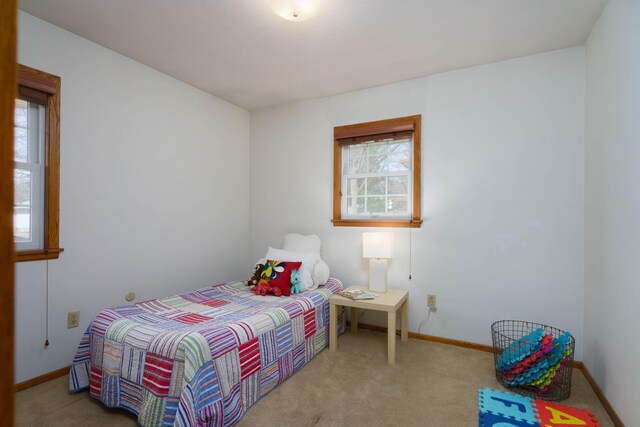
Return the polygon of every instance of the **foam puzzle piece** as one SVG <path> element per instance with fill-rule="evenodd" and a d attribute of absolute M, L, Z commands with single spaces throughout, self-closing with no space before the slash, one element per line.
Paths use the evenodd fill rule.
<path fill-rule="evenodd" d="M 533 352 L 509 369 L 505 369 L 507 363 L 512 361 L 513 357 L 523 356 L 526 348 L 519 344 L 524 339 L 531 346 L 537 338 L 536 330 L 518 341 L 513 343 L 504 351 L 499 360 L 497 368 L 501 373 L 504 384 L 508 386 L 528 385 L 538 387 L 542 389 L 548 387 L 556 373 L 565 360 L 571 353 L 569 346 L 571 334 L 566 332 L 549 342 L 550 334 L 542 336 L 536 347 L 529 347 Z"/>
<path fill-rule="evenodd" d="M 557 364 L 549 369 L 546 374 L 539 379 L 531 382 L 527 383 L 527 385 L 544 389 L 548 388 L 556 379 L 570 359 L 571 350 L 567 350 L 565 353 L 565 357 Z"/>
<path fill-rule="evenodd" d="M 563 426 L 600 427 L 598 421 L 589 411 L 571 407 L 552 402 L 549 402 L 538 399 L 535 403 L 538 409 L 540 417 L 541 425 L 550 427 Z"/>
<path fill-rule="evenodd" d="M 533 424 L 525 422 L 520 420 L 516 420 L 500 415 L 488 412 L 486 413 L 480 413 L 479 423 L 479 427 L 535 427 L 539 424 Z"/>
<path fill-rule="evenodd" d="M 566 367 L 570 360 L 570 356 L 567 356 L 562 362 L 560 367 L 556 372 L 554 376 L 547 382 L 546 382 L 539 386 L 537 387 L 541 387 L 540 392 L 539 390 L 539 395 L 541 395 L 547 392 L 556 381 L 560 375 L 563 369 L 571 369 L 571 367 Z"/>
<path fill-rule="evenodd" d="M 569 426 L 594 427 L 601 427 L 596 418 L 588 411 L 538 399 L 534 400 L 524 396 L 490 389 L 479 389 L 479 427 L 565 427 Z"/>
<path fill-rule="evenodd" d="M 559 362 L 562 358 L 569 343 L 570 337 L 570 333 L 566 332 L 553 340 L 553 347 L 554 347 L 547 357 L 548 365 L 554 365 Z"/>
<path fill-rule="evenodd" d="M 482 414 L 490 413 L 496 415 L 501 415 L 509 419 L 520 421 L 532 425 L 536 425 L 537 421 L 537 412 L 533 406 L 534 401 L 530 398 L 506 392 L 498 391 L 487 388 L 479 390 L 479 407 Z"/>
<path fill-rule="evenodd" d="M 512 343 L 504 350 L 498 361 L 498 368 L 502 370 L 506 370 L 510 369 L 529 356 L 540 349 L 540 345 L 543 335 L 543 330 L 539 328 Z"/>
<path fill-rule="evenodd" d="M 518 375 L 530 369 L 540 360 L 553 349 L 553 334 L 546 334 L 542 339 L 540 345 L 540 349 L 536 352 L 526 358 L 515 366 L 508 370 L 505 370 L 504 373 L 508 375 Z"/>

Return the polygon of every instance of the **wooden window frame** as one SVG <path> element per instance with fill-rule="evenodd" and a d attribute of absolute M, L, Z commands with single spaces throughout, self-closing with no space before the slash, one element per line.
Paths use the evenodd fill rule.
<path fill-rule="evenodd" d="M 45 137 L 44 207 L 43 240 L 43 249 L 19 251 L 15 252 L 15 261 L 18 262 L 57 259 L 63 250 L 59 245 L 59 205 L 60 183 L 60 97 L 61 81 L 60 77 L 26 66 L 18 64 L 18 85 L 28 89 L 34 89 L 47 94 Z"/>
<path fill-rule="evenodd" d="M 393 227 L 418 228 L 422 226 L 421 209 L 421 115 L 416 115 L 391 119 L 334 127 L 334 174 L 333 197 L 333 226 L 370 227 Z M 357 142 L 366 136 L 387 134 L 412 130 L 413 134 L 413 182 L 412 186 L 413 192 L 412 210 L 411 219 L 388 219 L 372 218 L 342 219 L 341 193 L 342 181 L 342 146 L 348 145 L 348 141 Z"/>

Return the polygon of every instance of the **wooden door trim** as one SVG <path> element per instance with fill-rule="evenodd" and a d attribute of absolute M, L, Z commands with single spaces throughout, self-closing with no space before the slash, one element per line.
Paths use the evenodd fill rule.
<path fill-rule="evenodd" d="M 17 0 L 1 0 L 0 5 L 0 73 L 0 132 L 3 136 L 0 140 L 0 338 L 0 397 L 0 415 L 0 426 L 13 426 L 15 421 L 14 366 L 14 274 L 13 197 L 14 185 L 13 181 L 14 159 L 14 117 L 17 71 L 16 59 L 17 41 L 17 17 L 18 9 Z"/>

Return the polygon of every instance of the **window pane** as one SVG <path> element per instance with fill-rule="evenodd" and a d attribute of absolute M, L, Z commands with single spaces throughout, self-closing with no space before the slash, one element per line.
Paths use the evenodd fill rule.
<path fill-rule="evenodd" d="M 14 234 L 14 242 L 27 242 L 31 241 L 31 209 L 28 207 L 15 207 L 14 210 L 13 222 Z"/>
<path fill-rule="evenodd" d="M 388 213 L 408 213 L 408 198 L 406 197 L 390 196 L 388 199 Z"/>
<path fill-rule="evenodd" d="M 343 147 L 342 148 L 342 154 L 341 152 L 342 158 L 342 173 L 343 175 L 349 173 L 349 147 L 345 146 Z"/>
<path fill-rule="evenodd" d="M 367 143 L 368 151 L 368 155 L 372 156 L 381 155 L 385 155 L 387 152 L 387 143 L 369 143 L 368 145 Z"/>
<path fill-rule="evenodd" d="M 387 157 L 385 156 L 370 156 L 369 159 L 369 172 L 371 173 L 382 172 L 386 171 L 386 161 Z"/>
<path fill-rule="evenodd" d="M 31 172 L 27 170 L 20 170 L 16 169 L 14 172 L 14 182 L 15 186 L 14 193 L 14 204 L 17 205 L 31 206 Z"/>
<path fill-rule="evenodd" d="M 365 178 L 359 178 L 357 179 L 348 179 L 347 186 L 347 196 L 356 196 L 365 194 Z"/>
<path fill-rule="evenodd" d="M 15 126 L 28 127 L 28 102 L 20 99 L 16 99 L 15 112 Z"/>
<path fill-rule="evenodd" d="M 28 131 L 26 128 L 16 127 L 14 129 L 14 151 L 15 149 L 14 157 L 15 161 L 28 162 L 29 157 L 28 148 Z"/>
<path fill-rule="evenodd" d="M 366 147 L 359 145 L 349 147 L 349 174 L 366 173 L 367 171 L 367 158 L 365 154 Z"/>
<path fill-rule="evenodd" d="M 365 197 L 347 197 L 347 214 L 361 214 L 365 213 Z"/>
<path fill-rule="evenodd" d="M 389 176 L 388 179 L 388 194 L 399 194 L 406 195 L 408 192 L 408 176 Z"/>
<path fill-rule="evenodd" d="M 367 208 L 368 212 L 373 214 L 376 213 L 385 213 L 386 209 L 385 208 L 385 198 L 384 196 L 382 197 L 368 197 L 367 204 Z"/>
<path fill-rule="evenodd" d="M 367 195 L 383 195 L 386 193 L 385 182 L 385 177 L 375 177 L 367 179 Z"/>
<path fill-rule="evenodd" d="M 366 155 L 366 148 L 364 145 L 360 144 L 355 144 L 357 145 L 351 145 L 347 147 L 349 147 L 350 155 L 353 156 L 360 157 Z"/>
<path fill-rule="evenodd" d="M 389 144 L 389 171 L 407 171 L 411 170 L 411 155 L 410 157 L 411 143 L 408 141 L 404 142 L 401 142 Z"/>

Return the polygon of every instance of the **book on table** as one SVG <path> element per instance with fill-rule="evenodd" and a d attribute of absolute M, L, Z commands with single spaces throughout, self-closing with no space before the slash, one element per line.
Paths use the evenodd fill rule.
<path fill-rule="evenodd" d="M 338 295 L 354 300 L 363 300 L 372 299 L 379 296 L 378 294 L 371 292 L 367 290 L 359 289 L 354 290 L 344 290 L 339 292 Z"/>

